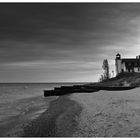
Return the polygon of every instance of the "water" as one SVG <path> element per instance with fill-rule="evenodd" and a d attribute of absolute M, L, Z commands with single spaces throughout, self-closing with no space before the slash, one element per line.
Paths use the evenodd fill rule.
<path fill-rule="evenodd" d="M 58 97 L 44 97 L 43 94 L 43 90 L 49 90 L 54 88 L 55 87 L 59 87 L 63 85 L 74 85 L 74 83 L 58 83 L 54 84 L 50 83 L 44 84 L 46 83 L 33 83 L 23 83 L 25 84 L 17 83 L 13 84 L 0 84 L 0 131 L 0 136 L 17 136 L 22 132 L 22 128 L 34 119 L 36 118 L 49 107 L 49 105 L 50 101 L 54 100 Z M 76 84 L 80 84 L 82 83 L 78 83 Z"/>

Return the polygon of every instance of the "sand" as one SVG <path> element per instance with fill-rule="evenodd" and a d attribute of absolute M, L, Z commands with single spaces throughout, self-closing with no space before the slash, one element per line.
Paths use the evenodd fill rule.
<path fill-rule="evenodd" d="M 27 126 L 24 128 L 24 132 L 23 137 L 140 137 L 140 88 L 136 88 L 136 89 L 124 91 L 102 91 L 90 93 L 76 93 L 68 95 L 62 96 L 51 102 L 48 110 L 46 111 L 39 117 L 33 121 Z"/>
<path fill-rule="evenodd" d="M 72 94 L 70 99 L 74 100 L 80 104 L 83 108 L 79 118 L 79 123 L 78 128 L 72 136 L 75 137 L 140 137 L 140 88 L 136 88 L 136 89 L 125 91 L 102 91 L 91 93 L 82 93 Z"/>

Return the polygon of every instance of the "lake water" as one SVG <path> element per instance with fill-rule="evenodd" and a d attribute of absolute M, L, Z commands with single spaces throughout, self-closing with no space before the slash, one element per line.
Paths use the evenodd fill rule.
<path fill-rule="evenodd" d="M 43 90 L 49 90 L 54 88 L 55 87 L 59 87 L 63 85 L 75 85 L 75 83 L 45 83 L 41 84 L 43 83 L 18 83 L 9 84 L 11 83 L 7 84 L 0 84 L 0 131 L 0 137 L 5 136 L 18 136 L 22 130 L 22 128 L 26 125 L 31 121 L 37 117 L 49 107 L 49 105 L 50 101 L 54 100 L 58 97 L 44 97 L 43 94 Z M 76 83 L 77 84 L 82 84 L 80 83 Z"/>

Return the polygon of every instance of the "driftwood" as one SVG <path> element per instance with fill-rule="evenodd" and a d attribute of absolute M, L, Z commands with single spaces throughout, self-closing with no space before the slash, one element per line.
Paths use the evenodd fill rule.
<path fill-rule="evenodd" d="M 97 86 L 85 85 L 76 85 L 72 86 L 63 86 L 55 88 L 53 89 L 55 90 L 44 90 L 44 95 L 45 97 L 50 96 L 58 96 L 74 93 L 82 93 L 89 92 L 87 93 L 92 92 L 96 92 L 100 90 L 116 91 L 126 90 L 130 90 L 131 89 L 136 88 L 136 86 L 113 86 L 115 87 L 107 86 L 99 86 L 95 85 Z"/>

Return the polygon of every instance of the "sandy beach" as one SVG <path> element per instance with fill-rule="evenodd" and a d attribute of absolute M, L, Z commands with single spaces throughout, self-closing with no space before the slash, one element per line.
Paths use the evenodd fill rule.
<path fill-rule="evenodd" d="M 140 135 L 140 88 L 136 88 L 136 89 L 124 91 L 102 91 L 91 93 L 77 93 L 60 97 L 54 101 L 52 101 L 48 110 L 42 114 L 39 118 L 35 120 L 29 125 L 25 128 L 23 136 L 28 137 L 139 137 Z"/>
<path fill-rule="evenodd" d="M 79 123 L 77 131 L 72 135 L 75 137 L 140 137 L 140 88 L 136 88 L 136 89 L 125 91 L 101 91 L 93 93 L 74 94 L 70 97 L 79 103 L 80 103 L 83 108 L 82 112 L 79 119 Z"/>

